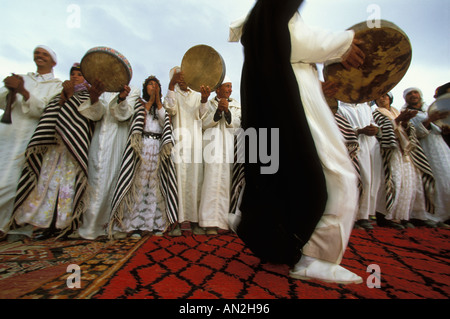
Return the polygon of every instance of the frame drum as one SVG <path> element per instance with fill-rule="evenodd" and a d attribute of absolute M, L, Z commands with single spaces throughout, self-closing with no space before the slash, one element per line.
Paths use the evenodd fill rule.
<path fill-rule="evenodd" d="M 185 54 L 182 60 L 181 66 L 181 70 L 184 74 L 185 81 L 188 87 L 200 93 L 200 88 L 202 85 L 210 87 L 212 91 L 216 90 L 223 82 L 226 72 L 226 67 L 223 58 L 216 50 L 209 46 L 205 45 L 198 45 L 189 49 Z"/>
<path fill-rule="evenodd" d="M 106 92 L 121 92 L 124 86 L 130 83 L 132 76 L 132 68 L 128 60 L 121 54 L 112 48 L 104 47 L 96 47 L 89 50 L 85 55 L 81 61 L 81 71 L 87 82 L 91 84 L 97 79 L 101 81 L 105 86 Z"/>
<path fill-rule="evenodd" d="M 435 124 L 441 127 L 445 125 L 450 127 L 450 93 L 445 93 L 447 94 L 442 95 L 435 100 L 431 105 L 428 110 L 428 114 L 429 114 L 435 111 L 445 112 L 449 112 L 449 115 L 444 119 L 439 120 L 435 122 Z"/>
<path fill-rule="evenodd" d="M 412 48 L 409 40 L 407 36 L 401 29 L 391 22 L 384 20 L 380 20 L 380 27 L 369 28 L 366 22 L 359 23 L 349 29 L 355 31 L 355 38 L 360 39 L 365 42 L 359 46 L 365 54 L 365 60 L 363 65 L 359 69 L 353 68 L 346 70 L 341 63 L 335 63 L 324 66 L 323 74 L 326 81 L 330 81 L 338 84 L 339 89 L 334 98 L 341 101 L 349 103 L 361 103 L 375 100 L 382 95 L 390 91 L 399 83 L 406 73 L 411 63 L 412 55 Z"/>

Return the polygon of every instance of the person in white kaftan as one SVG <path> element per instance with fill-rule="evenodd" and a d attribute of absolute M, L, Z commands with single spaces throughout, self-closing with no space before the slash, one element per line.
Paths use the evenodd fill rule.
<path fill-rule="evenodd" d="M 379 195 L 380 187 L 383 177 L 382 162 L 379 143 L 375 135 L 379 133 L 379 128 L 375 123 L 372 114 L 372 109 L 367 103 L 353 104 L 345 103 L 339 100 L 339 114 L 346 118 L 354 130 L 357 134 L 360 148 L 358 155 L 359 159 L 362 188 L 362 194 L 360 200 L 359 210 L 356 219 L 356 225 L 366 229 L 372 229 L 373 227 L 369 221 L 370 216 L 376 216 L 376 211 L 377 199 Z"/>
<path fill-rule="evenodd" d="M 108 222 L 111 209 L 111 203 L 115 185 L 116 185 L 121 160 L 124 148 L 127 140 L 129 127 L 129 120 L 133 114 L 134 110 L 134 105 L 139 95 L 139 90 L 125 86 L 120 93 L 105 92 L 101 96 L 98 103 L 101 103 L 105 110 L 102 120 L 97 122 L 89 153 L 89 179 L 90 195 L 88 208 L 83 217 L 82 225 L 78 230 L 78 234 L 85 239 L 93 240 L 100 236 L 106 235 L 106 231 L 105 227 Z"/>
<path fill-rule="evenodd" d="M 323 167 L 327 185 L 328 199 L 324 214 L 310 240 L 303 248 L 303 257 L 290 273 L 293 278 L 306 278 L 318 275 L 318 279 L 327 277 L 328 273 L 315 274 L 314 266 L 321 264 L 336 270 L 336 274 L 342 272 L 343 278 L 335 278 L 334 281 L 361 283 L 360 277 L 339 266 L 347 246 L 357 209 L 359 196 L 357 176 L 338 127 L 323 94 L 322 87 L 314 64 L 335 61 L 341 61 L 351 49 L 354 43 L 354 35 L 353 31 L 331 32 L 318 28 L 306 26 L 299 13 L 296 13 L 289 23 L 292 44 L 291 59 L 293 69 L 298 83 L 303 104 L 312 135 Z"/>
<path fill-rule="evenodd" d="M 442 128 L 432 123 L 449 115 L 444 112 L 435 111 L 428 115 L 428 107 L 424 101 L 422 93 L 419 88 L 412 87 L 405 90 L 403 95 L 405 102 L 403 109 L 408 109 L 417 110 L 418 114 L 411 121 L 416 129 L 417 135 L 430 164 L 436 182 L 434 202 L 435 211 L 433 215 L 421 210 L 414 210 L 411 222 L 415 225 L 420 226 L 435 227 L 437 223 L 443 223 L 450 219 L 450 150 L 442 136 Z M 431 220 L 425 220 L 427 218 Z"/>
<path fill-rule="evenodd" d="M 431 196 L 432 192 L 425 192 L 428 183 L 422 183 L 428 179 L 422 175 L 432 171 L 423 154 L 423 150 L 416 136 L 415 130 L 409 120 L 417 115 L 417 111 L 411 110 L 405 110 L 401 112 L 392 106 L 393 95 L 389 93 L 379 97 L 376 101 L 377 108 L 373 115 L 375 120 L 381 131 L 380 145 L 385 175 L 380 195 L 378 199 L 377 214 L 377 225 L 400 229 L 404 227 L 413 228 L 409 221 L 413 208 L 424 210 L 426 206 L 426 194 Z M 432 181 L 432 175 L 428 176 Z M 418 161 L 419 157 L 423 160 Z"/>
<path fill-rule="evenodd" d="M 28 143 L 38 123 L 40 117 L 45 107 L 52 98 L 61 92 L 62 86 L 62 81 L 54 77 L 53 69 L 57 62 L 56 54 L 49 48 L 45 46 L 37 46 L 34 51 L 34 61 L 37 67 L 37 71 L 29 73 L 25 75 L 16 75 L 10 76 L 4 79 L 5 86 L 0 89 L 0 108 L 5 109 L 8 94 L 14 94 L 15 100 L 12 106 L 12 124 L 8 124 L 0 123 L 0 161 L 2 165 L 0 177 L 0 233 L 7 233 L 7 227 L 13 211 L 14 199 L 22 167 L 22 161 L 20 155 L 24 153 Z"/>
<path fill-rule="evenodd" d="M 288 25 L 290 34 L 291 50 L 291 64 L 299 87 L 300 95 L 306 117 L 323 169 L 328 197 L 324 212 L 309 241 L 303 246 L 301 258 L 289 273 L 291 277 L 298 279 L 315 279 L 348 284 L 362 282 L 362 278 L 340 266 L 351 232 L 358 205 L 358 180 L 356 172 L 350 159 L 341 134 L 323 94 L 315 63 L 323 63 L 327 61 L 341 62 L 347 67 L 358 67 L 363 63 L 364 55 L 357 46 L 358 42 L 354 37 L 354 31 L 332 32 L 318 28 L 307 26 L 297 11 L 292 17 Z M 239 30 L 235 30 L 234 34 L 240 35 Z M 234 29 L 240 25 L 233 24 Z M 301 145 L 294 145 L 291 147 L 301 147 Z"/>
<path fill-rule="evenodd" d="M 104 109 L 97 101 L 103 90 L 103 85 L 98 81 L 91 86 L 86 84 L 79 65 L 71 68 L 70 80 L 63 83 L 63 90 L 60 95 L 51 100 L 45 109 L 25 153 L 25 162 L 16 195 L 14 211 L 11 223 L 13 228 L 8 235 L 32 236 L 34 231 L 38 229 L 43 231 L 39 238 L 47 238 L 59 232 L 63 236 L 79 227 L 80 219 L 85 209 L 88 179 L 87 174 L 87 158 L 89 146 L 96 121 L 100 120 L 104 113 Z M 31 233 L 23 232 L 30 229 Z"/>
<path fill-rule="evenodd" d="M 217 228 L 227 230 L 229 229 L 228 220 L 228 216 L 230 205 L 231 171 L 234 159 L 234 129 L 240 128 L 240 118 L 241 114 L 240 103 L 234 99 L 230 97 L 232 90 L 232 81 L 226 76 L 223 83 L 216 91 L 216 98 L 209 100 L 209 111 L 207 117 L 203 120 L 204 160 L 204 178 L 201 195 L 201 199 L 199 211 L 199 226 L 206 228 L 206 234 L 212 235 L 217 234 Z"/>
<path fill-rule="evenodd" d="M 198 226 L 199 218 L 199 208 L 203 175 L 202 134 L 202 119 L 207 115 L 207 104 L 211 89 L 202 87 L 202 94 L 189 89 L 184 81 L 184 77 L 179 67 L 174 67 L 169 74 L 171 79 L 168 92 L 164 100 L 164 107 L 171 117 L 174 130 L 175 145 L 173 149 L 177 173 L 178 189 L 178 203 L 179 207 L 178 216 L 178 227 L 171 233 L 175 235 L 180 235 L 180 230 L 179 225 L 186 221 L 190 222 L 194 233 L 201 234 L 206 233 Z"/>

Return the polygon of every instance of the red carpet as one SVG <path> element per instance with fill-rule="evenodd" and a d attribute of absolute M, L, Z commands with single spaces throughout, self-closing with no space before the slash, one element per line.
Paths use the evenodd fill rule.
<path fill-rule="evenodd" d="M 288 275 L 288 266 L 264 264 L 249 251 L 236 235 L 228 233 L 214 237 L 204 236 L 193 236 L 188 231 L 180 238 L 162 237 L 145 237 L 140 240 L 129 239 L 93 245 L 93 242 L 78 242 L 83 259 L 72 251 L 58 250 L 64 259 L 46 268 L 37 270 L 30 269 L 21 275 L 10 275 L 5 279 L 0 279 L 1 298 L 28 299 L 48 299 L 53 298 L 76 299 L 148 299 L 171 300 L 175 299 L 190 300 L 201 299 L 234 300 L 263 299 L 267 300 L 334 299 L 355 299 L 359 300 L 376 299 L 448 299 L 450 294 L 449 234 L 450 230 L 418 228 L 399 231 L 377 227 L 372 231 L 354 230 L 342 264 L 362 277 L 365 283 L 358 285 L 345 285 L 329 284 L 317 281 L 302 281 L 291 279 Z M 64 267 L 75 262 L 80 264 L 82 289 L 67 289 L 66 280 L 69 275 Z M 374 282 L 372 274 L 366 271 L 369 265 L 379 265 L 381 288 L 369 288 L 366 281 Z M 32 283 L 26 284 L 27 276 L 31 276 Z M 55 242 L 47 242 L 40 245 L 55 245 Z M 22 261 L 22 273 L 26 264 Z M 13 295 L 8 295 L 8 291 L 14 291 Z M 12 268 L 12 260 L 8 267 Z"/>
<path fill-rule="evenodd" d="M 450 230 L 414 229 L 401 232 L 379 228 L 374 231 L 355 230 L 342 264 L 365 279 L 372 274 L 367 272 L 368 265 L 377 264 L 381 271 L 381 288 L 368 288 L 367 284 L 343 286 L 318 282 L 307 282 L 294 280 L 287 276 L 288 267 L 280 265 L 263 264 L 233 235 L 224 235 L 214 238 L 203 236 L 190 236 L 177 239 L 165 238 L 149 239 L 134 255 L 93 298 L 105 298 L 109 299 L 124 298 L 151 298 L 174 299 L 184 298 L 259 299 L 306 299 L 313 298 L 328 299 L 357 298 L 393 299 L 428 298 L 435 299 L 448 298 L 450 293 L 449 238 Z"/>

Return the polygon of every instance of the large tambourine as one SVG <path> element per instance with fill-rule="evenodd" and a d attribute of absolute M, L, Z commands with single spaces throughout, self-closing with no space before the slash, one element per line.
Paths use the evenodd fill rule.
<path fill-rule="evenodd" d="M 96 80 L 100 80 L 105 86 L 106 92 L 118 92 L 122 90 L 124 86 L 130 83 L 132 76 L 132 67 L 128 60 L 119 52 L 109 47 L 96 47 L 89 50 L 84 56 L 81 61 L 81 71 L 86 81 L 91 84 Z"/>
<path fill-rule="evenodd" d="M 433 122 L 437 125 L 441 127 L 447 125 L 445 126 L 450 126 L 450 93 L 445 93 L 447 94 L 442 95 L 433 102 L 428 109 L 428 114 L 430 114 L 434 112 L 435 111 L 445 112 L 449 112 L 449 116 L 448 116 L 444 119 L 443 119 Z"/>
<path fill-rule="evenodd" d="M 200 86 L 209 86 L 213 90 L 217 89 L 222 83 L 225 77 L 226 71 L 225 63 L 221 55 L 216 50 L 209 46 L 205 45 L 198 45 L 189 49 L 185 54 L 182 60 L 181 69 L 184 75 L 184 79 L 188 87 L 200 93 Z"/>
<path fill-rule="evenodd" d="M 355 68 L 348 70 L 340 63 L 335 63 L 324 66 L 323 72 L 325 81 L 330 81 L 338 84 L 339 89 L 334 98 L 341 101 L 349 103 L 360 103 L 372 101 L 389 92 L 399 83 L 406 73 L 411 63 L 412 57 L 412 48 L 408 37 L 397 25 L 385 20 L 379 20 L 381 26 L 369 28 L 368 23 L 364 22 L 355 25 L 349 29 L 355 31 L 355 38 L 360 39 L 364 42 L 360 47 L 365 55 L 365 60 L 363 64 L 359 69 Z"/>

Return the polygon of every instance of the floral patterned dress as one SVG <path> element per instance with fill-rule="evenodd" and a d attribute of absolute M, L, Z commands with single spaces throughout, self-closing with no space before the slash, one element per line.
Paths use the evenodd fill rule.
<path fill-rule="evenodd" d="M 64 229 L 70 225 L 72 218 L 74 202 L 73 201 L 73 195 L 75 191 L 76 177 L 79 167 L 76 161 L 64 145 L 61 139 L 58 139 L 57 145 L 49 148 L 43 160 L 40 177 L 37 185 L 24 203 L 17 211 L 16 219 L 19 224 L 29 224 L 41 228 L 49 228 L 55 215 L 56 218 L 56 229 Z"/>

